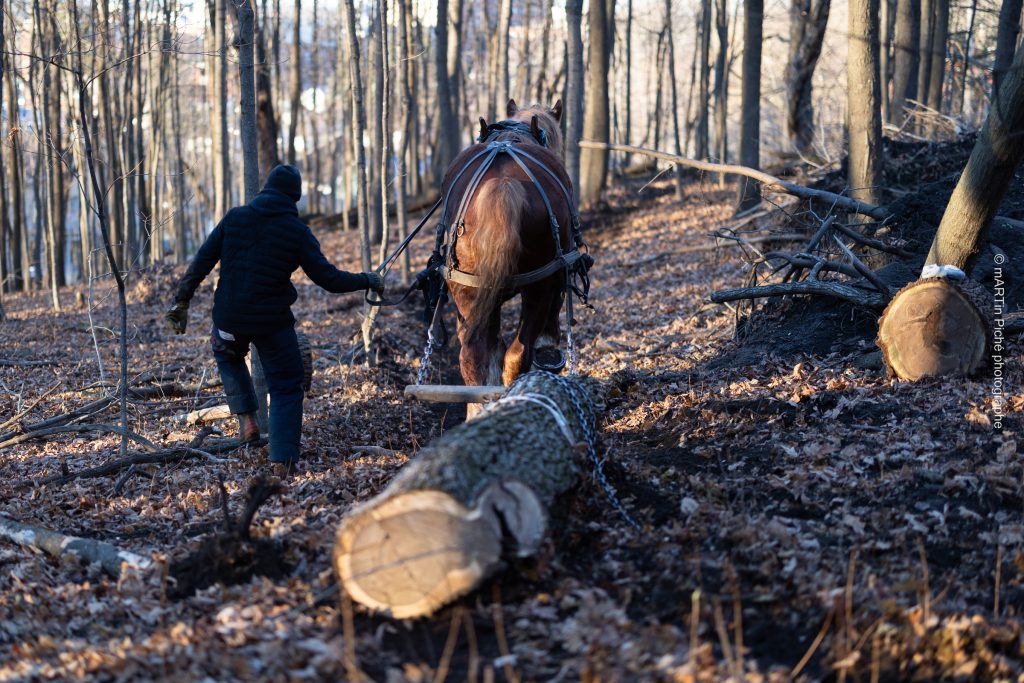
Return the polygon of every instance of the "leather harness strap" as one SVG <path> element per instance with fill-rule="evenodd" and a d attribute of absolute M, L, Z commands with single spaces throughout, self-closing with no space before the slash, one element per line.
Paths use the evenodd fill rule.
<path fill-rule="evenodd" d="M 455 258 L 455 246 L 471 200 L 482 180 L 483 175 L 493 163 L 498 154 L 508 154 L 528 177 L 538 192 L 545 206 L 551 226 L 556 255 L 554 259 L 540 268 L 514 276 L 507 281 L 505 287 L 514 290 L 542 280 L 560 271 L 569 272 L 583 259 L 585 268 L 589 259 L 584 259 L 579 249 L 583 244 L 579 229 L 579 219 L 575 212 L 572 194 L 554 171 L 534 156 L 516 147 L 509 141 L 491 141 L 465 164 L 454 178 L 444 199 L 444 207 L 435 245 L 435 252 L 439 252 L 447 240 L 447 256 L 437 267 L 447 280 L 471 287 L 481 287 L 479 276 L 459 270 Z M 524 161 L 529 161 L 544 172 L 560 189 L 569 208 L 572 225 L 572 237 L 576 247 L 569 252 L 563 254 L 559 226 L 551 201 L 537 176 Z M 476 161 L 483 158 L 463 192 L 453 221 L 447 225 L 445 220 L 448 216 L 448 205 L 453 191 L 459 180 Z M 502 122 L 488 127 L 489 138 L 504 132 L 522 132 L 514 124 L 526 126 L 519 122 Z"/>

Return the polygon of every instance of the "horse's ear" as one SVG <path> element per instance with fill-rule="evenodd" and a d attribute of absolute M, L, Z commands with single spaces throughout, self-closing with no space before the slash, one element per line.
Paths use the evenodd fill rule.
<path fill-rule="evenodd" d="M 479 139 L 482 141 L 487 135 L 488 125 L 486 121 L 483 117 L 479 117 L 480 131 Z"/>
<path fill-rule="evenodd" d="M 550 111 L 551 115 L 555 118 L 556 121 L 560 121 L 561 116 L 563 107 L 562 104 L 562 100 L 558 99 Z"/>
<path fill-rule="evenodd" d="M 511 117 L 515 116 L 519 109 L 514 99 L 510 98 L 508 101 L 506 109 L 507 116 L 511 118 Z"/>

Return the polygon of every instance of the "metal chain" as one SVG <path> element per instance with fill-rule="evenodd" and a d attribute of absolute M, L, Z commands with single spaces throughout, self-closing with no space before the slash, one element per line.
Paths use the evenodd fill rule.
<path fill-rule="evenodd" d="M 440 315 L 443 303 L 445 298 L 443 286 L 439 297 L 430 323 L 427 332 L 427 339 L 417 374 L 416 385 L 419 386 L 425 382 L 429 367 L 430 359 L 436 345 L 434 330 Z"/>
<path fill-rule="evenodd" d="M 613 485 L 609 482 L 603 470 L 602 462 L 597 455 L 595 447 L 596 435 L 594 429 L 596 422 L 596 415 L 589 397 L 585 395 L 584 390 L 576 384 L 567 378 L 556 375 L 551 375 L 556 381 L 569 395 L 582 429 L 588 455 L 593 465 L 596 478 L 609 500 L 612 506 L 630 526 L 639 531 L 643 528 L 629 513 L 622 504 Z"/>

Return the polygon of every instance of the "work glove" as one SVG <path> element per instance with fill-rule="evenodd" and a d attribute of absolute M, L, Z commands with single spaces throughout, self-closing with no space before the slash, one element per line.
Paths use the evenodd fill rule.
<path fill-rule="evenodd" d="M 380 295 L 384 293 L 385 288 L 384 279 L 382 275 L 376 272 L 367 272 L 363 273 L 367 278 L 368 282 L 368 289 Z"/>
<path fill-rule="evenodd" d="M 184 334 L 187 329 L 189 302 L 178 301 L 172 305 L 166 314 L 165 318 L 174 332 L 179 335 Z"/>

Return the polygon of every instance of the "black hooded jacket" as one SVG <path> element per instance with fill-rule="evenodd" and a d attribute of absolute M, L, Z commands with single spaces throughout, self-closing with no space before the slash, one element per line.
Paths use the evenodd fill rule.
<path fill-rule="evenodd" d="M 297 293 L 290 280 L 291 274 L 300 266 L 314 283 L 330 292 L 339 293 L 361 290 L 368 288 L 368 277 L 339 270 L 326 259 L 309 227 L 300 220 L 291 189 L 274 182 L 276 173 L 272 173 L 266 187 L 248 205 L 231 209 L 207 238 L 179 283 L 175 298 L 177 302 L 189 302 L 197 287 L 219 260 L 221 267 L 213 311 L 213 321 L 218 328 L 233 334 L 255 336 L 272 333 L 295 322 L 289 306 L 297 300 Z"/>

